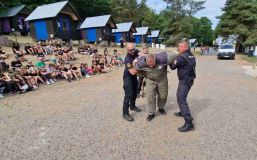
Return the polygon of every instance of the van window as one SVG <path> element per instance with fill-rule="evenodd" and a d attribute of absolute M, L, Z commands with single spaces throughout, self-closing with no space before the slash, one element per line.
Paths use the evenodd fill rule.
<path fill-rule="evenodd" d="M 220 49 L 232 49 L 235 48 L 231 45 L 222 45 L 221 44 Z"/>

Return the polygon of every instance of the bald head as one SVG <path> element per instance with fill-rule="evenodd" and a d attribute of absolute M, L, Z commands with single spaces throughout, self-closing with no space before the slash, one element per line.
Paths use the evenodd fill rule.
<path fill-rule="evenodd" d="M 128 43 L 126 49 L 127 47 L 127 52 L 132 55 L 134 54 L 135 46 L 135 44 L 133 43 Z"/>
<path fill-rule="evenodd" d="M 147 65 L 151 68 L 154 68 L 156 65 L 156 59 L 155 55 L 150 53 L 150 55 L 149 53 L 146 57 L 146 61 Z"/>
<path fill-rule="evenodd" d="M 189 48 L 189 42 L 187 40 L 183 40 L 179 42 L 178 48 L 178 52 L 181 54 L 188 50 Z"/>

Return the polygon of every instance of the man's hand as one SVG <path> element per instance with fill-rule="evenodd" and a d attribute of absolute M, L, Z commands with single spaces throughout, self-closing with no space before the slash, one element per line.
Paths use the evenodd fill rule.
<path fill-rule="evenodd" d="M 133 63 L 133 67 L 135 67 L 138 62 L 138 59 L 134 59 Z"/>

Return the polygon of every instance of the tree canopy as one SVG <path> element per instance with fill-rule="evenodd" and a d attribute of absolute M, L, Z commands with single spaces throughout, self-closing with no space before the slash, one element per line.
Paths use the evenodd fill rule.
<path fill-rule="evenodd" d="M 223 9 L 224 13 L 218 18 L 220 18 L 220 22 L 216 28 L 216 35 L 221 35 L 225 37 L 227 37 L 230 35 L 238 35 L 238 39 L 237 40 L 238 44 L 237 45 L 249 46 L 253 45 L 257 45 L 257 1 L 255 0 L 227 0 L 227 1 L 224 8 Z"/>

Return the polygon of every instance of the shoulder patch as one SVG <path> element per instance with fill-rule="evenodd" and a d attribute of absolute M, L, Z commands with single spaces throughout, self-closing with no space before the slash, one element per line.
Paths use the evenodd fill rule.
<path fill-rule="evenodd" d="M 188 56 L 189 59 L 194 59 L 196 57 L 192 56 Z"/>
<path fill-rule="evenodd" d="M 126 66 L 128 69 L 131 69 L 132 67 L 131 63 L 127 63 Z"/>

